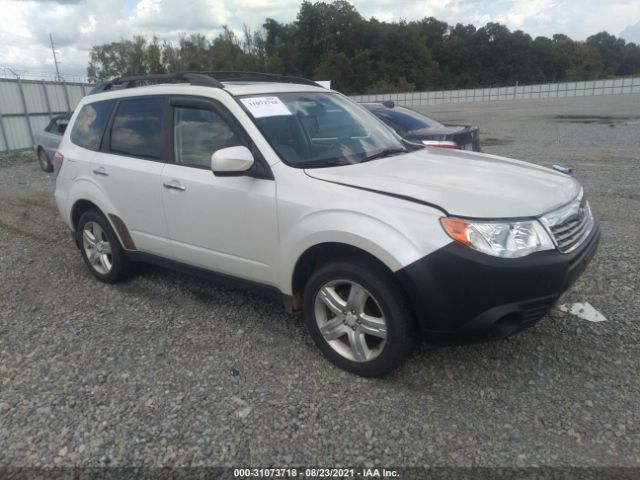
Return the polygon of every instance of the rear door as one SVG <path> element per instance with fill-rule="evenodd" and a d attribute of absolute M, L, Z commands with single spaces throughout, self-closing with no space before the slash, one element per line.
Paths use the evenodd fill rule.
<path fill-rule="evenodd" d="M 277 256 L 278 233 L 276 207 L 276 185 L 273 179 L 250 176 L 215 176 L 211 169 L 211 155 L 219 149 L 241 145 L 246 146 L 252 151 L 257 162 L 264 161 L 246 133 L 227 109 L 219 102 L 208 99 L 196 99 L 192 97 L 174 97 L 171 102 L 171 132 L 173 162 L 166 164 L 163 177 L 163 201 L 170 235 L 176 256 L 181 262 L 265 284 L 275 284 L 274 260 Z"/>
<path fill-rule="evenodd" d="M 117 215 L 128 229 L 136 248 L 141 251 L 168 257 L 172 257 L 172 252 L 162 206 L 162 173 L 166 151 L 162 132 L 168 119 L 167 114 L 168 97 L 162 96 L 145 96 L 120 99 L 116 105 L 103 140 L 101 150 L 94 156 L 92 164 L 92 175 L 114 207 L 114 211 L 104 213 Z"/>

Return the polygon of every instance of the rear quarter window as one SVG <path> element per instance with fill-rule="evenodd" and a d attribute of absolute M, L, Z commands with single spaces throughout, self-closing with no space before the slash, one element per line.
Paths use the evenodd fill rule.
<path fill-rule="evenodd" d="M 108 100 L 106 101 L 96 102 L 83 106 L 79 113 L 73 125 L 70 137 L 72 143 L 85 148 L 96 151 L 100 149 L 101 140 L 115 102 L 114 100 Z"/>
<path fill-rule="evenodd" d="M 161 155 L 162 145 L 162 125 L 163 115 L 166 99 L 161 97 L 152 97 L 150 98 L 142 98 L 120 101 L 116 114 L 115 114 L 111 131 L 110 148 L 111 152 L 124 154 L 129 156 L 159 159 Z"/>

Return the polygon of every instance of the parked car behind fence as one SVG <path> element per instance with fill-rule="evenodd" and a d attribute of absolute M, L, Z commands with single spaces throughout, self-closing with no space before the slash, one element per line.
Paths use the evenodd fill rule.
<path fill-rule="evenodd" d="M 430 147 L 480 151 L 479 126 L 443 124 L 423 114 L 409 108 L 395 105 L 394 101 L 386 101 L 381 103 L 363 103 L 362 105 L 384 122 L 406 140 Z"/>
<path fill-rule="evenodd" d="M 71 117 L 71 113 L 53 116 L 45 129 L 40 131 L 35 131 L 35 149 L 38 157 L 39 163 L 43 171 L 48 172 L 53 172 L 53 167 L 52 160 L 68 124 Z"/>

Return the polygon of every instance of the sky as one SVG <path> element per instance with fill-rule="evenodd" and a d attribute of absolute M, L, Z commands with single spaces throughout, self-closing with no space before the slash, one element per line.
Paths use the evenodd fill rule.
<path fill-rule="evenodd" d="M 22 71 L 50 73 L 55 72 L 49 39 L 51 33 L 55 41 L 62 74 L 85 75 L 90 48 L 94 45 L 130 38 L 134 35 L 156 36 L 163 40 L 176 41 L 182 33 L 202 33 L 212 38 L 226 25 L 240 33 L 243 23 L 254 29 L 260 28 L 265 18 L 270 17 L 282 22 L 294 21 L 302 0 L 0 0 L 0 8 L 3 18 L 0 28 L 0 66 Z M 549 37 L 556 33 L 564 33 L 577 40 L 583 40 L 593 34 L 605 30 L 630 42 L 640 43 L 640 0 L 352 0 L 351 2 L 365 18 L 375 17 L 382 21 L 412 20 L 432 16 L 451 24 L 460 23 L 482 26 L 488 22 L 500 22 L 513 30 L 520 29 L 535 37 L 541 35 Z"/>

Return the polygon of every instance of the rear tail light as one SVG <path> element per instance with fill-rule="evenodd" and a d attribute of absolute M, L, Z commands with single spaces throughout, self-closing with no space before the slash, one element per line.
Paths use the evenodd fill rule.
<path fill-rule="evenodd" d="M 425 140 L 421 141 L 425 146 L 451 149 L 460 149 L 460 146 L 454 142 L 450 141 Z"/>
<path fill-rule="evenodd" d="M 64 157 L 60 152 L 56 152 L 53 159 L 54 177 L 55 178 L 56 178 L 60 171 L 63 163 Z"/>

